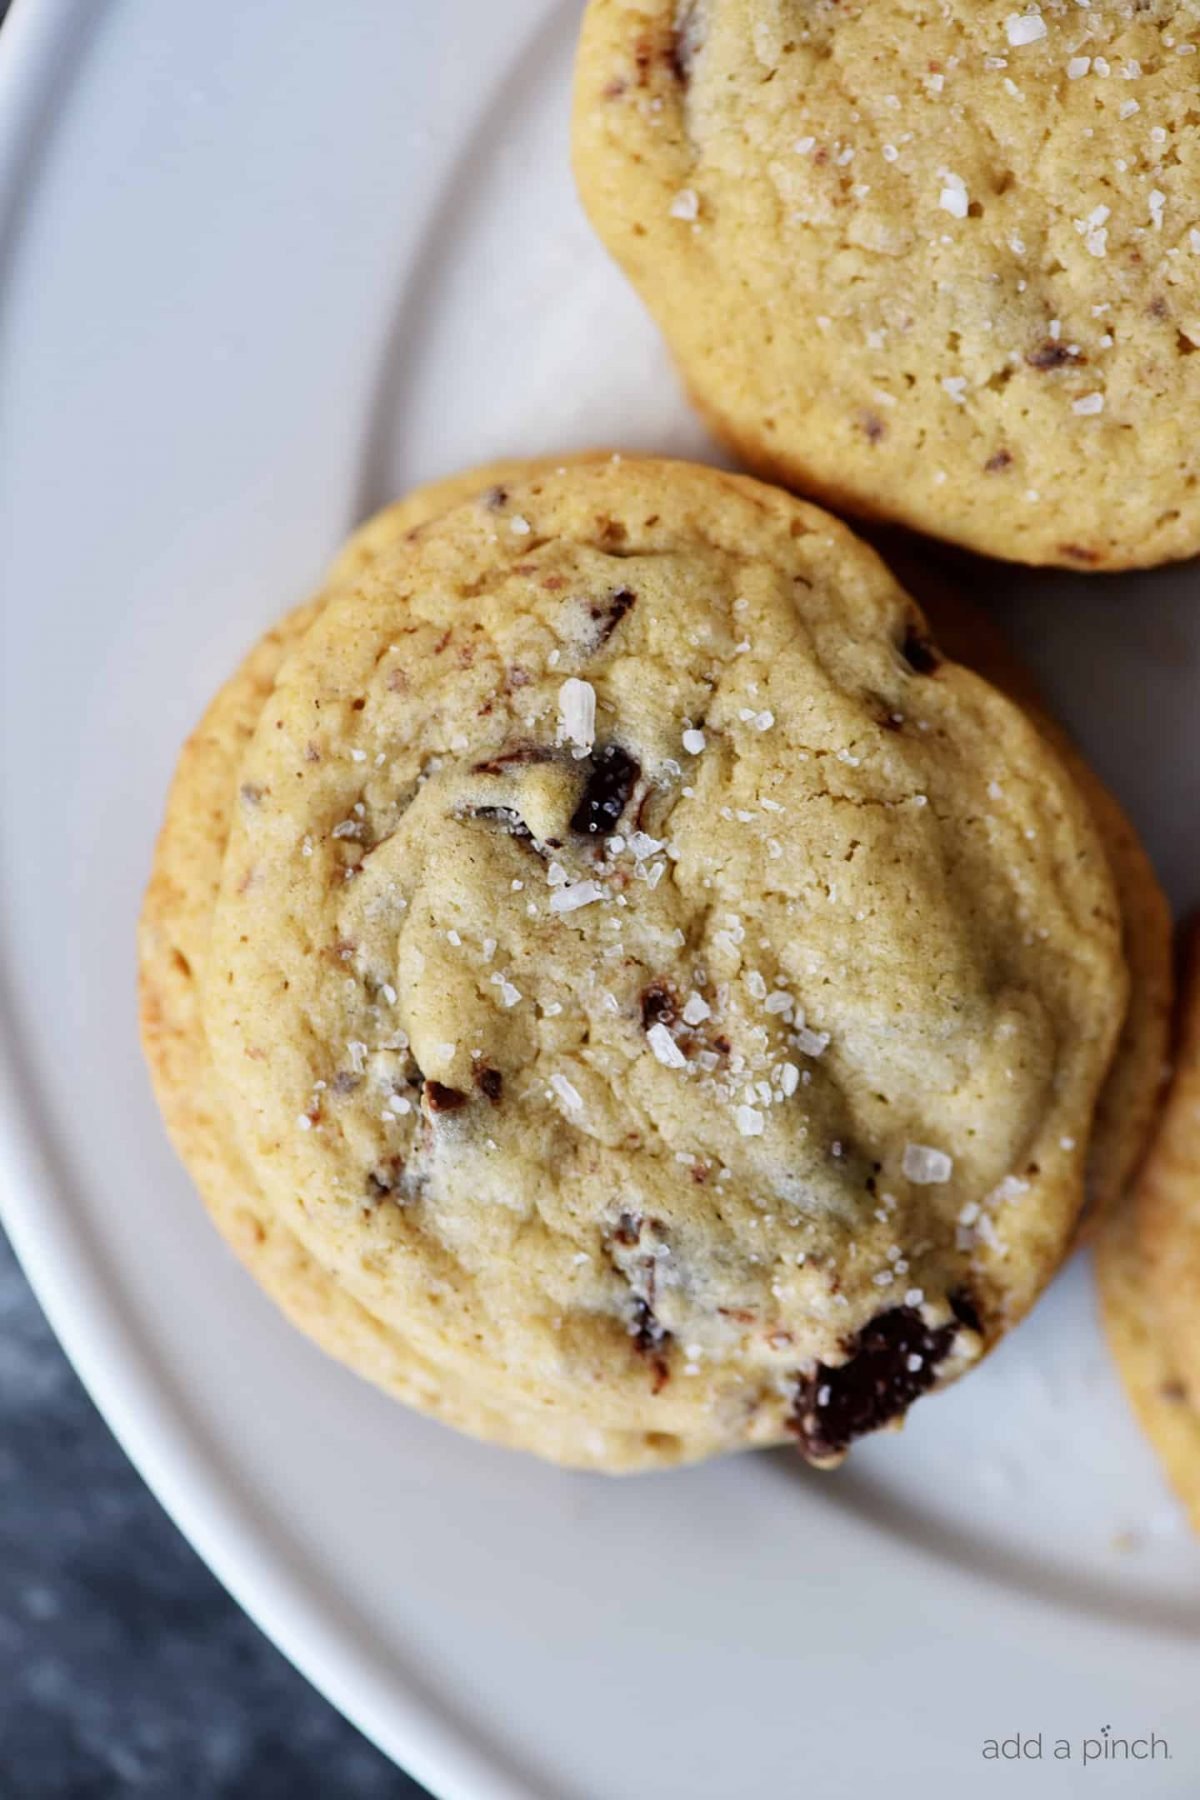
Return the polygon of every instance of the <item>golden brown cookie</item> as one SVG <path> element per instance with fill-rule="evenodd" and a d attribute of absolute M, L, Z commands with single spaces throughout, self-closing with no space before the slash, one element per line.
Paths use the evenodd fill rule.
<path fill-rule="evenodd" d="M 663 1322 L 645 1293 L 652 1272 L 665 1283 L 666 1297 L 658 1296 L 661 1310 L 666 1312 L 669 1320 L 680 1309 L 670 1292 L 670 1283 L 665 1272 L 659 1272 L 660 1259 L 664 1259 L 664 1271 L 672 1254 L 669 1231 L 663 1240 L 658 1239 L 664 1221 L 655 1213 L 650 1244 L 644 1242 L 645 1214 L 636 1228 L 632 1223 L 623 1223 L 621 1215 L 612 1221 L 604 1253 L 610 1262 L 614 1278 L 623 1286 L 619 1287 L 615 1293 L 625 1292 L 628 1298 L 623 1302 L 624 1329 L 632 1328 L 627 1309 L 633 1303 L 639 1317 L 634 1321 L 632 1368 L 640 1365 L 645 1371 L 631 1398 L 635 1404 L 635 1414 L 638 1424 L 632 1427 L 621 1422 L 621 1408 L 625 1405 L 622 1389 L 628 1390 L 628 1353 L 621 1359 L 624 1368 L 618 1371 L 604 1367 L 604 1356 L 595 1359 L 603 1367 L 603 1376 L 592 1375 L 601 1385 L 617 1388 L 616 1394 L 596 1396 L 590 1405 L 572 1403 L 552 1411 L 548 1407 L 544 1395 L 539 1397 L 538 1385 L 547 1383 L 545 1372 L 537 1366 L 532 1383 L 528 1367 L 515 1374 L 506 1365 L 497 1369 L 487 1356 L 473 1350 L 464 1356 L 461 1344 L 451 1344 L 449 1355 L 435 1328 L 431 1334 L 425 1321 L 426 1342 L 424 1346 L 414 1345 L 411 1340 L 414 1334 L 406 1329 L 404 1341 L 394 1332 L 394 1319 L 402 1315 L 408 1326 L 409 1315 L 406 1309 L 399 1315 L 387 1305 L 380 1303 L 377 1291 L 372 1291 L 372 1282 L 367 1280 L 360 1291 L 374 1304 L 365 1308 L 361 1304 L 358 1307 L 347 1296 L 358 1283 L 344 1278 L 332 1304 L 318 1307 L 309 1289 L 321 1285 L 319 1278 L 314 1276 L 312 1261 L 297 1248 L 297 1238 L 293 1235 L 296 1219 L 287 1219 L 285 1228 L 281 1232 L 279 1216 L 284 1209 L 259 1200 L 249 1207 L 252 1229 L 249 1235 L 252 1241 L 248 1248 L 259 1266 L 269 1259 L 262 1246 L 265 1243 L 269 1246 L 273 1242 L 286 1245 L 287 1254 L 274 1256 L 274 1286 L 291 1291 L 292 1310 L 301 1314 L 319 1313 L 318 1332 L 358 1366 L 399 1391 L 405 1392 L 406 1379 L 408 1387 L 420 1386 L 424 1390 L 407 1394 L 419 1404 L 427 1406 L 484 1435 L 505 1436 L 541 1449 L 544 1452 L 574 1461 L 588 1461 L 590 1459 L 605 1466 L 634 1466 L 641 1461 L 669 1460 L 681 1456 L 707 1453 L 711 1448 L 727 1447 L 732 1443 L 758 1441 L 788 1428 L 800 1429 L 802 1435 L 808 1434 L 808 1448 L 816 1453 L 835 1452 L 841 1445 L 834 1441 L 832 1422 L 828 1417 L 823 1422 L 817 1416 L 821 1412 L 820 1393 L 827 1390 L 824 1409 L 842 1407 L 843 1424 L 854 1423 L 853 1419 L 849 1419 L 846 1415 L 846 1408 L 852 1413 L 857 1405 L 861 1411 L 861 1395 L 855 1396 L 853 1371 L 857 1368 L 860 1377 L 865 1368 L 868 1371 L 878 1368 L 878 1359 L 894 1358 L 901 1350 L 905 1358 L 922 1357 L 922 1351 L 919 1348 L 903 1348 L 915 1326 L 902 1317 L 898 1326 L 892 1315 L 914 1310 L 906 1307 L 892 1308 L 881 1313 L 876 1302 L 872 1317 L 864 1320 L 862 1327 L 852 1334 L 859 1353 L 851 1362 L 825 1365 L 820 1358 L 815 1359 L 818 1372 L 823 1368 L 828 1375 L 832 1369 L 846 1369 L 841 1388 L 838 1380 L 818 1381 L 807 1408 L 803 1416 L 808 1424 L 797 1418 L 803 1396 L 807 1394 L 803 1377 L 794 1370 L 782 1385 L 786 1388 L 786 1396 L 773 1395 L 769 1406 L 761 1396 L 755 1406 L 760 1421 L 765 1420 L 765 1425 L 745 1416 L 745 1410 L 733 1421 L 728 1417 L 728 1408 L 714 1407 L 710 1400 L 698 1409 L 693 1406 L 691 1412 L 701 1412 L 697 1430 L 646 1431 L 640 1428 L 646 1416 L 671 1425 L 681 1410 L 686 1414 L 690 1409 L 687 1401 L 673 1408 L 669 1405 L 656 1405 L 647 1416 L 645 1408 L 647 1378 L 651 1388 L 658 1386 L 658 1395 L 651 1395 L 656 1400 L 676 1383 L 679 1333 Z M 164 1041 L 169 1041 L 170 1033 L 162 1024 L 164 1015 L 170 1015 L 170 1003 L 164 1004 L 164 993 L 169 997 L 170 983 L 162 973 L 172 967 L 171 950 L 178 948 L 178 945 L 172 944 L 169 948 L 165 945 L 171 931 L 171 906 L 178 903 L 170 899 L 170 887 L 163 887 L 162 871 L 164 863 L 170 865 L 171 856 L 160 854 L 160 878 L 153 889 L 147 914 L 146 969 L 148 1038 L 153 1059 L 157 1059 L 160 1075 L 169 1067 L 163 1050 Z M 445 1093 L 463 1093 L 427 1070 L 423 1071 L 423 1084 L 417 1106 L 413 1110 L 420 1112 L 419 1132 L 433 1134 L 445 1129 L 442 1115 L 447 1115 L 451 1122 L 467 1108 L 454 1102 L 444 1106 Z M 604 510 L 588 514 L 590 533 L 615 538 L 601 554 L 611 556 L 613 563 L 636 562 L 628 553 L 629 524 L 641 523 L 630 515 L 629 521 L 623 520 L 615 507 L 609 503 Z M 762 495 L 764 490 L 756 489 L 753 484 L 739 483 L 727 477 L 717 477 L 701 471 L 689 471 L 687 479 L 699 482 L 706 491 L 706 500 L 715 503 L 716 495 L 709 484 L 719 482 L 722 507 L 736 494 L 742 506 L 734 506 L 734 512 L 741 512 L 743 526 L 753 521 L 758 507 L 752 506 L 750 512 L 744 512 L 745 503 Z M 476 526 L 476 513 L 487 511 L 501 516 L 501 523 L 504 518 L 518 521 L 514 535 L 535 539 L 517 552 L 523 563 L 543 549 L 535 523 L 526 512 L 513 512 L 511 496 L 500 502 L 494 494 L 489 509 L 473 509 L 469 524 Z M 561 803 L 562 768 L 551 769 L 528 786 L 520 787 L 521 804 L 535 811 L 548 806 L 552 809 L 556 803 Z M 994 1229 L 984 1216 L 984 1222 L 971 1218 L 965 1223 L 955 1219 L 956 1256 L 960 1238 L 966 1238 L 976 1261 L 987 1264 L 986 1236 Z M 619 479 L 615 476 L 611 465 L 606 465 L 596 472 L 601 489 L 606 483 L 620 490 L 628 486 L 632 474 L 635 493 L 649 481 L 653 485 L 653 477 L 645 472 L 657 468 L 656 465 L 627 465 Z M 821 553 L 818 555 L 818 564 L 827 560 L 832 550 L 841 551 L 846 544 L 853 544 L 845 535 L 822 519 L 816 529 L 810 528 L 806 535 L 817 538 Z M 997 1312 L 1011 1315 L 1019 1306 L 1027 1302 L 1021 1287 L 1020 1280 L 1013 1282 L 1011 1270 L 1005 1271 L 1007 1290 L 1000 1305 L 989 1294 L 987 1304 Z M 674 1043 L 678 1039 L 671 1034 L 683 1029 L 667 1023 L 666 1013 L 659 1019 L 652 1019 L 649 1026 L 642 1020 L 638 1028 L 648 1040 L 652 1048 L 662 1039 L 659 1047 L 667 1057 L 666 1037 L 671 1036 Z M 942 1171 L 939 1155 L 925 1145 L 925 1155 L 916 1154 L 923 1148 L 914 1141 L 909 1144 L 914 1156 L 909 1160 L 909 1169 L 927 1177 L 931 1173 L 937 1174 Z M 604 622 L 591 619 L 590 607 L 586 614 L 580 614 L 578 604 L 573 605 L 571 632 L 577 645 L 581 634 L 594 633 L 603 627 Z M 947 1325 L 939 1325 L 936 1319 L 927 1316 L 933 1309 L 923 1301 L 921 1330 L 930 1335 L 930 1344 L 940 1351 L 950 1346 L 939 1338 L 933 1343 L 937 1333 L 951 1330 Z M 408 1212 L 407 1196 L 403 1205 L 388 1197 L 376 1195 L 377 1204 L 367 1210 L 371 1214 L 387 1215 L 395 1212 L 398 1216 Z M 925 677 L 931 689 L 950 690 L 960 686 L 959 672 L 946 668 L 935 677 Z M 249 687 L 243 687 L 243 719 L 248 720 L 263 698 L 261 689 L 256 689 L 253 680 L 250 681 Z M 821 1033 L 813 1030 L 811 1026 L 801 1025 L 797 1030 L 794 1003 L 792 1004 L 792 1032 L 811 1052 Z M 911 1397 L 913 1384 L 919 1390 L 925 1380 L 916 1381 L 917 1370 L 905 1370 L 910 1381 L 892 1392 L 900 1407 Z M 568 1106 L 574 1112 L 574 1100 L 567 1100 L 561 1084 L 549 1083 L 543 1108 L 554 1095 L 554 1107 Z M 954 1358 L 960 1355 L 959 1340 L 962 1341 L 962 1350 L 969 1351 L 974 1331 L 956 1327 L 950 1336 L 955 1340 Z M 297 1115 L 290 1123 L 308 1142 L 311 1135 L 325 1130 L 325 1119 L 302 1115 L 309 1118 L 309 1132 L 300 1133 Z M 262 808 L 264 793 L 247 795 L 243 790 L 242 811 L 245 812 L 248 808 L 256 818 Z M 422 1255 L 430 1260 L 425 1272 L 427 1277 L 433 1269 L 435 1286 L 444 1280 L 446 1271 L 434 1262 L 432 1252 L 422 1246 Z M 928 1192 L 919 1192 L 922 1184 L 910 1178 L 908 1198 L 925 1204 L 935 1196 Z M 762 1104 L 753 1104 L 754 1096 L 738 1103 L 744 1110 L 747 1124 L 750 1114 L 763 1112 Z M 952 1355 L 945 1354 L 938 1359 L 940 1366 L 938 1368 L 938 1378 L 952 1371 Z M 525 1120 L 521 1120 L 518 1128 L 518 1152 L 524 1154 L 522 1146 L 527 1133 Z M 743 1328 L 731 1334 L 735 1340 L 754 1337 L 745 1329 L 746 1321 L 734 1321 Z M 285 1057 L 292 1053 L 294 1038 L 284 1037 L 280 1054 Z M 987 1293 L 986 1269 L 980 1268 L 977 1285 L 980 1293 Z M 774 727 L 771 725 L 753 724 L 752 728 L 758 738 L 766 736 L 766 734 Z M 356 843 L 355 835 L 345 833 L 330 840 L 335 843 Z M 159 1085 L 174 1091 L 180 1083 L 170 1074 Z M 919 637 L 910 639 L 910 653 L 921 659 Z M 589 896 L 581 905 L 572 898 L 571 906 L 578 911 L 597 903 Z M 770 509 L 780 506 L 792 507 L 782 496 L 772 496 Z M 342 1104 L 354 1089 L 344 1082 L 337 1103 Z M 387 1312 L 393 1320 L 393 1326 L 379 1324 L 375 1315 Z M 203 946 L 192 945 L 202 976 Z M 613 1344 L 612 1326 L 605 1327 L 601 1333 L 604 1343 Z M 654 1066 L 677 1073 L 654 1052 Z M 558 882 L 550 892 L 578 887 L 578 883 Z M 244 877 L 245 871 L 238 876 L 237 880 L 232 883 L 232 891 L 239 900 L 242 896 L 237 893 Z M 254 1144 L 254 1161 L 257 1166 L 263 1154 L 262 1142 Z M 612 878 L 612 871 L 599 868 L 599 885 Z M 789 515 L 794 523 L 798 514 L 820 519 L 800 507 Z M 740 1388 L 749 1385 L 749 1377 L 740 1369 L 737 1370 Z M 164 847 L 172 841 L 172 817 L 169 815 Z M 767 1018 L 784 1019 L 786 1007 L 766 1014 Z M 886 732 L 889 742 L 894 738 L 905 739 L 905 730 Z M 761 1351 L 751 1344 L 750 1366 L 753 1367 L 756 1355 L 761 1360 Z M 620 628 L 628 608 L 618 608 L 622 613 L 613 628 L 613 634 Z M 439 997 L 436 989 L 431 1003 L 435 1018 L 438 1015 Z M 258 781 L 240 782 L 244 790 L 249 786 L 252 790 L 263 786 Z M 545 1268 L 537 1272 L 537 1281 L 548 1282 L 549 1274 Z M 510 846 L 521 842 L 520 837 L 513 839 L 507 832 L 501 835 Z M 967 690 L 978 689 L 980 684 L 963 677 Z M 615 528 L 624 525 L 626 540 L 623 544 Z M 1086 821 L 1075 817 L 1075 828 L 1082 827 L 1086 835 Z M 665 1033 L 650 1035 L 657 1024 L 665 1025 Z M 314 1087 L 313 1094 L 309 1095 L 310 1103 L 314 1095 L 324 1095 L 328 1090 Z M 985 1321 L 985 1337 L 994 1334 L 990 1321 Z M 705 1346 L 698 1346 L 697 1355 L 702 1367 Z M 374 1164 L 368 1173 L 379 1180 L 379 1168 Z M 339 1119 L 339 1139 L 349 1136 Z M 766 1133 L 751 1130 L 744 1135 L 752 1139 Z M 208 884 L 211 893 L 211 870 L 214 859 L 210 854 Z M 581 601 L 582 595 L 575 593 L 569 597 L 573 604 Z M 439 1252 L 446 1251 L 444 1234 L 437 1247 Z M 322 1244 L 322 1266 L 324 1266 L 324 1257 L 328 1254 L 328 1244 Z M 923 735 L 917 730 L 910 734 L 914 743 Z M 699 529 L 693 517 L 687 527 L 692 531 Z M 1006 1194 L 1005 1205 L 1018 1197 L 1013 1193 Z M 187 1007 L 175 1007 L 176 1014 L 186 1015 Z M 530 1409 L 528 1419 L 521 1416 L 524 1404 Z M 316 1100 L 319 1114 L 326 1103 L 321 1099 Z M 1063 1153 L 1061 1143 L 1054 1146 L 1070 1161 L 1070 1153 Z M 766 708 L 759 708 L 753 719 L 760 719 Z M 588 493 L 590 506 L 599 488 Z M 646 885 L 654 892 L 648 868 Z M 1027 1268 L 1021 1278 L 1029 1283 L 1030 1271 Z M 568 1077 L 574 1096 L 581 1094 Z M 624 554 L 612 555 L 612 551 L 620 545 Z M 626 1029 L 612 1027 L 618 1038 Z M 353 888 L 362 879 L 356 876 L 349 884 Z M 361 1212 L 362 1196 L 356 1196 L 356 1205 Z M 774 1373 L 770 1373 L 776 1388 L 781 1386 Z M 1039 1283 L 1037 1273 L 1033 1274 L 1033 1288 Z M 632 872 L 636 875 L 638 863 L 635 856 Z M 503 811 L 503 799 L 514 797 L 506 793 L 500 797 Z M 444 1305 L 446 1300 L 444 1293 L 436 1304 Z M 413 1371 L 416 1370 L 421 1381 L 413 1381 Z M 572 486 L 578 481 L 573 475 L 567 485 Z M 691 1359 L 691 1351 L 684 1347 L 683 1354 Z M 613 1380 L 614 1371 L 626 1379 Z M 260 727 L 259 739 L 265 736 L 265 727 Z M 352 821 L 357 816 L 352 811 L 346 816 Z M 180 837 L 177 831 L 173 842 L 178 846 Z M 672 474 L 670 481 L 672 486 L 679 480 Z M 866 556 L 858 547 L 853 547 L 859 556 Z M 491 1097 L 486 1095 L 486 1088 L 481 1089 L 491 1106 Z M 849 770 L 855 766 L 848 762 L 842 766 Z M 903 1255 L 897 1256 L 897 1262 L 908 1260 Z M 220 849 L 218 844 L 215 859 L 220 860 Z M 495 1385 L 499 1388 L 498 1394 L 489 1391 Z M 745 725 L 748 721 L 737 719 L 737 725 Z M 340 1073 L 354 1075 L 353 1068 Z M 420 1163 L 421 1151 L 419 1146 L 416 1161 Z M 611 860 L 608 856 L 601 858 L 601 864 Z M 504 992 L 500 990 L 500 1003 L 503 1005 Z M 779 1100 L 772 1100 L 773 1106 L 783 1104 Z M 814 546 L 806 546 L 811 557 Z M 1026 743 L 1026 751 L 1037 747 Z M 744 1356 L 745 1352 L 740 1349 L 734 1354 Z M 511 776 L 497 778 L 511 782 Z M 165 905 L 161 897 L 166 893 L 168 897 Z M 536 1101 L 532 1110 L 536 1113 L 539 1110 Z M 347 1338 L 355 1337 L 355 1342 L 348 1344 Z M 1105 927 L 1097 927 L 1103 937 Z M 529 525 L 530 529 L 526 533 L 521 527 Z M 1056 825 L 1056 831 L 1062 827 L 1062 820 Z M 768 1356 L 768 1369 L 774 1370 Z M 585 877 L 585 884 L 596 877 Z M 578 1357 L 578 1346 L 571 1347 Z M 829 1046 L 819 1045 L 823 1053 Z M 804 538 L 789 541 L 804 543 Z M 739 554 L 744 550 L 739 539 Z M 467 1145 L 468 1158 L 473 1148 Z M 159 903 L 155 904 L 156 893 L 160 896 Z M 829 1221 L 821 1228 L 828 1231 Z M 606 501 L 618 496 L 606 495 Z M 697 1382 L 699 1371 L 691 1379 Z M 326 658 L 325 674 L 330 664 Z M 839 1181 L 844 1171 L 838 1169 Z M 463 1295 L 454 1296 L 461 1303 Z M 534 1428 L 534 1418 L 541 1422 Z M 186 1019 L 182 1031 L 186 1036 Z M 356 612 L 358 603 L 349 611 Z M 887 1215 L 882 1206 L 877 1210 Z M 536 1363 L 536 1358 L 529 1358 L 530 1363 Z M 643 512 L 643 519 L 652 515 Z M 843 1159 L 834 1157 L 835 1164 Z M 1015 1178 L 1019 1186 L 1022 1177 Z M 576 1376 L 580 1373 L 578 1368 L 573 1371 Z M 781 1408 L 780 1398 L 786 1398 Z M 434 1051 L 441 1047 L 435 1042 Z M 815 1058 L 818 1066 L 822 1057 Z M 660 861 L 669 861 L 669 858 L 659 858 Z M 670 1114 L 670 1105 L 667 1104 L 667 1114 Z M 189 1146 L 183 1145 L 186 1155 Z M 686 1058 L 688 1050 L 681 1052 Z M 569 779 L 570 771 L 566 771 L 566 777 Z M 891 1323 L 881 1324 L 881 1319 Z M 354 1042 L 366 1042 L 365 1038 Z M 608 595 L 608 601 L 611 602 L 612 595 Z M 529 854 L 527 851 L 522 851 L 521 855 Z M 582 1252 L 576 1251 L 573 1254 L 580 1255 Z M 1068 810 L 1073 811 L 1073 806 L 1069 806 Z M 1021 737 L 1022 733 L 1018 731 L 1018 737 Z M 525 1231 L 525 1237 L 528 1237 L 528 1231 Z M 917 1165 L 920 1164 L 920 1169 L 917 1171 Z M 453 637 L 453 629 L 451 628 L 451 636 Z"/>
<path fill-rule="evenodd" d="M 935 7 L 898 0 L 589 0 L 577 61 L 573 159 L 581 195 L 596 228 L 657 319 L 695 401 L 722 438 L 753 468 L 845 510 L 898 522 L 1003 558 L 1086 569 L 1146 566 L 1200 551 L 1200 212 L 1200 149 L 1194 74 L 1200 24 L 1190 0 L 1014 9 L 1010 0 L 951 0 Z"/>
<path fill-rule="evenodd" d="M 1177 1063 L 1159 1127 L 1131 1202 L 1117 1212 L 1101 1232 L 1095 1251 L 1105 1327 L 1135 1414 L 1161 1457 L 1168 1479 L 1186 1505 L 1194 1527 L 1200 1531 L 1200 1361 L 1197 1356 L 1197 1303 L 1200 1298 L 1200 982 L 1194 954 L 1191 976 L 1183 997 Z"/>
<path fill-rule="evenodd" d="M 1137 1231 L 1147 1290 L 1172 1358 L 1190 1391 L 1200 1393 L 1200 1321 L 1196 1302 L 1200 1292 L 1200 979 L 1193 933 L 1193 956 L 1181 1007 L 1179 1035 L 1171 1087 L 1155 1143 L 1136 1196 Z"/>

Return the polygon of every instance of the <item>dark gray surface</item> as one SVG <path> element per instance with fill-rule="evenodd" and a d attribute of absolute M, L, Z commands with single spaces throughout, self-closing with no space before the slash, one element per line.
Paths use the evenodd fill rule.
<path fill-rule="evenodd" d="M 116 1444 L 66 1362 L 4 1240 L 0 1236 L 0 1795 L 5 1800 L 101 1800 L 128 1795 L 153 1800 L 417 1800 L 423 1791 L 395 1770 L 316 1694 L 235 1606 L 171 1524 Z"/>
<path fill-rule="evenodd" d="M 177 1532 L 119 1449 L 59 1349 L 5 1241 L 0 1234 L 0 1800 L 317 1800 L 420 1800 L 423 1791 L 398 1772 L 309 1687 L 238 1609 Z"/>

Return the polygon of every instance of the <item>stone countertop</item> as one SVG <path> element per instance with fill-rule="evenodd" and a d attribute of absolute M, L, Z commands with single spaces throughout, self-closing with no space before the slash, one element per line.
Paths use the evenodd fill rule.
<path fill-rule="evenodd" d="M 177 1531 L 120 1450 L 60 1351 L 6 1243 L 0 1236 L 0 1794 L 7 1800 L 382 1800 L 421 1800 L 423 1791 L 394 1768 L 315 1692 L 235 1605 Z"/>

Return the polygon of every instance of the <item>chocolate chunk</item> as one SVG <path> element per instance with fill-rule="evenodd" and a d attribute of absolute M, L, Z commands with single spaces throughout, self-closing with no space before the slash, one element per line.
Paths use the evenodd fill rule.
<path fill-rule="evenodd" d="M 811 1460 L 824 1460 L 841 1454 L 852 1441 L 903 1414 L 912 1402 L 930 1388 L 958 1330 L 957 1324 L 930 1329 L 915 1308 L 899 1307 L 880 1314 L 848 1343 L 848 1361 L 833 1367 L 818 1362 L 815 1372 L 798 1377 L 790 1426 L 799 1440 L 802 1453 Z"/>
<path fill-rule="evenodd" d="M 935 673 L 942 659 L 938 650 L 923 628 L 911 621 L 906 627 L 899 647 L 901 655 L 915 673 L 927 675 Z"/>
<path fill-rule="evenodd" d="M 956 1319 L 966 1328 L 982 1336 L 983 1330 L 980 1314 L 973 1297 L 965 1290 L 959 1289 L 949 1295 L 949 1303 Z"/>
<path fill-rule="evenodd" d="M 984 465 L 984 472 L 991 473 L 1002 473 L 1011 467 L 1013 463 L 1013 458 L 1010 452 L 1002 446 L 990 456 Z"/>
<path fill-rule="evenodd" d="M 1042 371 L 1055 370 L 1068 364 L 1075 365 L 1087 360 L 1077 351 L 1073 351 L 1069 346 L 1056 340 L 1048 339 L 1026 354 L 1025 361 L 1030 367 Z"/>
<path fill-rule="evenodd" d="M 494 1105 L 499 1105 L 502 1096 L 503 1080 L 501 1072 L 495 1068 L 483 1067 L 476 1072 L 476 1082 L 487 1099 Z"/>
<path fill-rule="evenodd" d="M 460 1090 L 445 1085 L 435 1080 L 426 1080 L 424 1087 L 424 1096 L 430 1111 L 434 1113 L 445 1113 L 459 1110 L 468 1103 L 468 1096 Z"/>
<path fill-rule="evenodd" d="M 637 597 L 632 590 L 622 587 L 610 596 L 606 604 L 593 606 L 590 610 L 590 616 L 600 626 L 593 648 L 599 648 L 607 642 L 628 612 L 636 605 Z"/>
<path fill-rule="evenodd" d="M 572 831 L 583 834 L 607 833 L 614 830 L 624 810 L 640 771 L 639 765 L 618 744 L 608 744 L 595 751 L 591 759 L 591 767 L 582 796 L 570 821 Z"/>
<path fill-rule="evenodd" d="M 677 1008 L 674 994 L 669 984 L 663 981 L 657 981 L 644 988 L 641 999 L 641 1017 L 643 1029 L 648 1031 L 655 1023 L 672 1024 L 677 1016 Z"/>
<path fill-rule="evenodd" d="M 622 1210 L 612 1235 L 615 1242 L 628 1247 L 635 1246 L 639 1241 L 643 1223 L 642 1216 Z"/>

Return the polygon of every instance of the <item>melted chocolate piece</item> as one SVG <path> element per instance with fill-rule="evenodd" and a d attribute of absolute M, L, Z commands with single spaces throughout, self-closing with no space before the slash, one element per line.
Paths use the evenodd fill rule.
<path fill-rule="evenodd" d="M 592 606 L 589 614 L 599 627 L 598 634 L 593 647 L 598 649 L 609 640 L 622 620 L 637 602 L 637 596 L 632 590 L 622 587 L 613 593 L 604 606 Z"/>
<path fill-rule="evenodd" d="M 1055 340 L 1047 339 L 1035 349 L 1026 354 L 1025 361 L 1030 367 L 1042 371 L 1054 370 L 1069 364 L 1076 364 L 1087 360 L 1067 345 Z"/>
<path fill-rule="evenodd" d="M 660 1022 L 670 1025 L 678 1015 L 674 995 L 667 982 L 657 981 L 644 988 L 641 1000 L 641 1017 L 643 1029 L 648 1031 L 653 1024 Z"/>
<path fill-rule="evenodd" d="M 503 1086 L 503 1077 L 499 1070 L 489 1067 L 485 1067 L 478 1070 L 475 1078 L 478 1085 L 485 1096 L 493 1105 L 499 1105 L 502 1096 Z"/>
<path fill-rule="evenodd" d="M 639 1242 L 643 1221 L 641 1216 L 622 1210 L 612 1235 L 615 1242 L 627 1247 L 635 1246 Z"/>
<path fill-rule="evenodd" d="M 591 759 L 591 768 L 582 796 L 570 821 L 572 832 L 588 835 L 612 832 L 621 817 L 640 772 L 638 763 L 618 744 L 608 744 L 595 751 Z"/>
<path fill-rule="evenodd" d="M 445 1085 L 435 1080 L 426 1080 L 424 1088 L 424 1097 L 431 1112 L 440 1114 L 459 1110 L 468 1103 L 468 1096 L 460 1090 Z"/>
<path fill-rule="evenodd" d="M 983 1327 L 978 1309 L 972 1296 L 965 1290 L 959 1289 L 949 1295 L 949 1303 L 956 1319 L 966 1328 L 982 1336 Z"/>
<path fill-rule="evenodd" d="M 835 1368 L 818 1362 L 814 1373 L 799 1376 L 790 1424 L 807 1459 L 824 1460 L 839 1455 L 855 1440 L 903 1414 L 911 1403 L 930 1388 L 959 1328 L 955 1323 L 931 1330 L 914 1307 L 897 1307 L 879 1315 L 850 1342 L 848 1360 Z"/>

